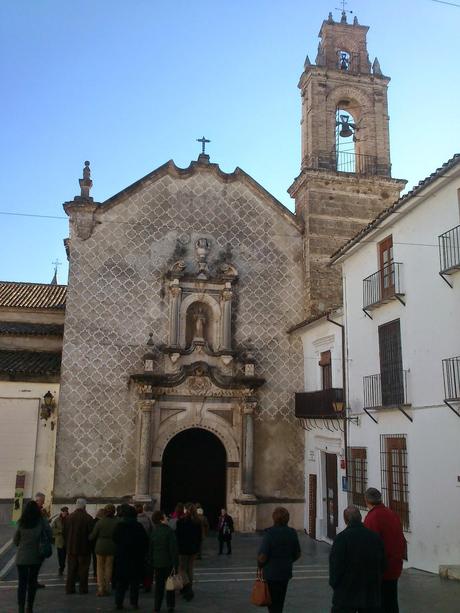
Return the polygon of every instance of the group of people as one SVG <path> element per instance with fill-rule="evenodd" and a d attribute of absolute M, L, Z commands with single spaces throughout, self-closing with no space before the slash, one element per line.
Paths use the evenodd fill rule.
<path fill-rule="evenodd" d="M 186 602 L 193 598 L 194 562 L 202 553 L 202 544 L 209 531 L 209 524 L 200 504 L 179 503 L 169 519 L 161 510 L 148 515 L 141 505 L 122 504 L 116 508 L 110 503 L 98 512 L 95 519 L 87 512 L 85 499 L 77 499 L 75 509 L 71 514 L 66 506 L 51 525 L 44 507 L 45 497 L 40 493 L 25 506 L 13 540 L 18 548 L 16 560 L 18 572 L 18 613 L 32 613 L 36 590 L 44 585 L 38 583 L 38 576 L 43 559 L 43 544 L 54 538 L 61 577 L 67 563 L 66 594 L 75 594 L 77 582 L 80 595 L 88 593 L 88 578 L 92 555 L 96 557 L 97 595 L 102 597 L 114 592 L 116 609 L 122 609 L 127 590 L 132 609 L 138 609 L 140 585 L 149 592 L 155 580 L 154 612 L 160 611 L 166 593 L 166 605 L 169 613 L 175 610 L 175 589 L 167 589 L 169 579 L 180 578 L 180 592 Z M 368 512 L 363 523 L 360 510 L 353 505 L 344 510 L 345 528 L 334 540 L 329 557 L 329 583 L 333 590 L 332 613 L 398 613 L 398 580 L 402 570 L 406 545 L 399 516 L 382 503 L 381 492 L 370 487 L 364 494 Z M 265 530 L 258 553 L 257 564 L 269 591 L 271 602 L 268 606 L 269 613 L 282 613 L 289 581 L 292 577 L 293 563 L 302 555 L 297 532 L 288 526 L 289 512 L 282 506 L 273 511 L 273 526 Z M 233 518 L 222 508 L 218 521 L 217 530 L 220 556 L 226 544 L 226 555 L 232 554 Z"/>
<path fill-rule="evenodd" d="M 406 544 L 400 519 L 398 515 L 383 504 L 381 492 L 375 488 L 369 488 L 365 493 L 365 500 L 368 512 L 363 523 L 360 510 L 355 506 L 348 506 L 344 512 L 344 519 L 347 527 L 335 537 L 329 556 L 329 583 L 333 590 L 332 606 L 331 613 L 399 613 L 398 600 L 398 580 L 402 571 L 406 548 Z M 258 555 L 258 565 L 269 591 L 271 602 L 268 606 L 269 613 L 282 613 L 289 580 L 292 578 L 293 563 L 302 555 L 296 531 L 288 526 L 289 514 L 285 508 L 279 507 L 273 513 L 273 526 L 265 531 Z"/>
<path fill-rule="evenodd" d="M 26 504 L 16 530 L 14 541 L 18 548 L 16 560 L 18 571 L 18 603 L 19 613 L 32 613 L 36 590 L 44 585 L 38 583 L 38 575 L 44 559 L 42 545 L 44 541 L 54 540 L 57 552 L 59 577 L 63 575 L 67 564 L 67 573 L 65 586 L 66 594 L 75 594 L 77 582 L 79 594 L 87 594 L 91 560 L 94 555 L 97 583 L 97 596 L 104 597 L 114 592 L 116 609 L 122 609 L 127 590 L 132 609 L 138 609 L 140 585 L 149 593 L 155 579 L 154 611 L 160 611 L 166 591 L 166 605 L 169 613 L 175 610 L 175 589 L 166 590 L 168 578 L 179 575 L 182 588 L 180 592 L 185 600 L 190 601 L 193 597 L 194 559 L 201 557 L 203 540 L 209 533 L 209 523 L 200 505 L 179 503 L 169 519 L 161 510 L 148 515 L 141 505 L 122 504 L 116 508 L 113 504 L 108 504 L 93 518 L 86 510 L 86 501 L 81 498 L 76 501 L 75 510 L 70 514 L 68 507 L 62 507 L 59 516 L 50 524 L 49 517 L 44 508 L 45 496 L 39 492 L 35 499 Z M 220 554 L 224 543 L 228 544 L 226 553 L 231 554 L 231 539 L 233 531 L 233 519 L 222 508 L 218 528 Z"/>

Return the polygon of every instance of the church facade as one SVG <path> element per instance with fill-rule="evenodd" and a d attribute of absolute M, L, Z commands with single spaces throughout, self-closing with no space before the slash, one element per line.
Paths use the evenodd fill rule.
<path fill-rule="evenodd" d="M 240 168 L 227 175 L 203 153 L 184 170 L 170 161 L 101 204 L 89 196 L 92 185 L 88 162 L 80 182 L 81 194 L 64 205 L 71 226 L 67 246 L 70 265 L 65 321 L 55 475 L 54 501 L 57 505 L 83 495 L 95 505 L 132 498 L 154 504 L 168 511 L 185 498 L 200 502 L 212 519 L 223 506 L 235 517 L 237 530 L 250 531 L 266 525 L 273 507 L 282 504 L 290 510 L 294 527 L 303 528 L 305 487 L 304 464 L 304 434 L 294 419 L 294 395 L 304 387 L 303 349 L 300 338 L 287 332 L 300 321 L 341 301 L 341 276 L 327 267 L 330 254 L 380 211 L 396 199 L 404 183 L 390 178 L 386 91 L 389 79 L 383 76 L 377 61 L 370 65 L 366 45 L 367 27 L 347 23 L 344 14 L 340 23 L 324 20 L 316 65 L 307 60 L 299 85 L 302 97 L 302 170 L 290 189 L 297 208 L 293 214 Z M 341 138 L 353 149 L 343 152 Z"/>

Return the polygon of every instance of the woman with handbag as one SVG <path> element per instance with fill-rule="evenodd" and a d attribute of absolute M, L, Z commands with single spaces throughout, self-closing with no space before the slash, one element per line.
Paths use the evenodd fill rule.
<path fill-rule="evenodd" d="M 18 574 L 18 589 L 17 596 L 19 613 L 32 613 L 37 586 L 38 573 L 43 559 L 51 555 L 52 532 L 48 522 L 43 518 L 39 505 L 34 501 L 29 501 L 25 507 L 17 527 L 13 540 L 18 549 L 16 557 L 16 562 Z M 27 610 L 25 607 L 27 598 Z"/>
<path fill-rule="evenodd" d="M 288 526 L 289 518 L 289 512 L 284 507 L 279 507 L 274 510 L 272 517 L 274 525 L 266 530 L 258 553 L 258 567 L 263 570 L 263 578 L 267 583 L 272 603 L 267 605 L 269 613 L 282 613 L 288 584 L 292 576 L 292 565 L 301 555 L 299 540 L 296 531 Z"/>
<path fill-rule="evenodd" d="M 175 580 L 178 564 L 178 558 L 176 537 L 174 532 L 168 525 L 168 521 L 163 512 L 159 511 L 155 511 L 152 516 L 154 528 L 151 534 L 150 541 L 150 560 L 154 570 L 155 583 L 154 600 L 154 612 L 160 612 L 166 585 L 166 603 L 168 612 L 173 613 L 175 606 L 175 589 L 182 586 L 177 586 Z"/>

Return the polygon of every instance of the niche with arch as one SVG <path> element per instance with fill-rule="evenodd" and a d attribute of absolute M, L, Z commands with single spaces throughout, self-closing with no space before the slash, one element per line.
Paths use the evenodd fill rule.
<path fill-rule="evenodd" d="M 212 350 L 215 346 L 215 324 L 213 312 L 209 304 L 198 300 L 191 303 L 186 312 L 185 323 L 185 339 L 186 347 L 189 347 L 193 341 L 202 342 L 206 342 Z"/>

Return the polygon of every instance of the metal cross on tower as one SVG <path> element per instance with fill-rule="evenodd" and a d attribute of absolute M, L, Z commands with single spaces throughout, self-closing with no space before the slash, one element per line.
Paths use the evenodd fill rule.
<path fill-rule="evenodd" d="M 208 139 L 207 140 L 204 136 L 200 139 L 195 139 L 202 144 L 202 154 L 205 154 L 205 147 L 206 143 L 210 143 L 212 141 Z"/>

